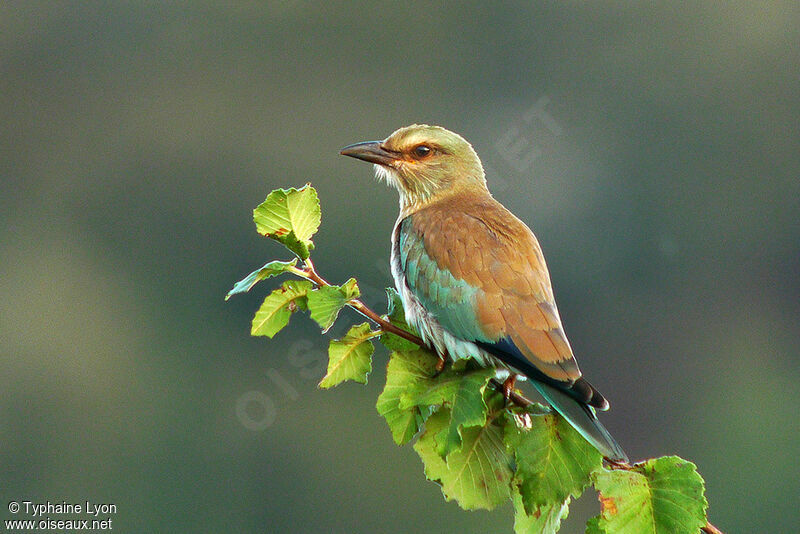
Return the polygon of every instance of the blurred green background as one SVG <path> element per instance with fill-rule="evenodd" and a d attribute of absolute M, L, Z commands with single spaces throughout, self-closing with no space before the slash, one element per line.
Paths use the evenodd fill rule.
<path fill-rule="evenodd" d="M 794 532 L 800 521 L 800 472 L 797 413 L 800 343 L 800 10 L 796 1 L 640 6 L 629 3 L 466 5 L 280 2 L 192 3 L 88 2 L 4 2 L 0 8 L 0 365 L 0 494 L 4 520 L 9 500 L 115 502 L 114 529 L 125 532 L 511 532 L 512 510 L 463 513 L 426 480 L 412 447 L 397 448 L 373 407 L 385 373 L 386 352 L 378 351 L 368 388 L 350 384 L 319 392 L 327 341 L 309 319 L 299 316 L 274 340 L 249 337 L 250 320 L 268 286 L 224 304 L 223 296 L 233 283 L 267 260 L 288 257 L 282 248 L 257 236 L 250 213 L 271 189 L 313 182 L 322 199 L 323 220 L 314 257 L 318 267 L 332 282 L 356 275 L 370 305 L 381 307 L 388 274 L 389 235 L 397 212 L 396 193 L 373 181 L 371 168 L 336 154 L 348 143 L 382 138 L 401 125 L 435 122 L 464 135 L 482 156 L 493 193 L 537 232 L 549 262 L 562 317 L 585 375 L 613 401 L 603 420 L 635 459 L 675 453 L 695 462 L 706 479 L 711 521 L 727 532 Z M 600 507 L 589 493 L 575 505 L 562 532 L 577 532 Z M 347 313 L 332 335 L 359 318 Z"/>

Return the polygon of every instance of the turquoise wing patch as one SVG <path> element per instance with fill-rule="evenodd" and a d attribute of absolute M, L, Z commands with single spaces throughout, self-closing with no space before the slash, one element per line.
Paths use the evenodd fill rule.
<path fill-rule="evenodd" d="M 435 317 L 440 324 L 456 337 L 469 341 L 490 342 L 494 341 L 484 334 L 476 314 L 476 298 L 478 290 L 463 280 L 455 278 L 447 269 L 441 268 L 426 252 L 423 239 L 414 232 L 410 217 L 402 221 L 399 231 L 399 252 L 401 264 L 409 288 L 427 311 Z"/>

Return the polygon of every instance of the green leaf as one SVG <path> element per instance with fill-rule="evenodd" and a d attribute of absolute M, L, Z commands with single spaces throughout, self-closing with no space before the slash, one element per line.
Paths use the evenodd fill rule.
<path fill-rule="evenodd" d="M 341 286 L 323 286 L 315 290 L 308 294 L 308 304 L 311 318 L 318 323 L 325 333 L 334 323 L 340 311 L 347 303 L 347 302 L 360 296 L 360 292 L 355 279 L 351 278 L 346 283 Z"/>
<path fill-rule="evenodd" d="M 515 491 L 513 495 L 513 499 L 515 515 L 514 530 L 515 534 L 554 534 L 558 532 L 562 520 L 568 517 L 570 498 L 561 503 L 534 508 L 531 514 L 527 514 L 520 495 Z"/>
<path fill-rule="evenodd" d="M 388 311 L 385 317 L 394 325 L 404 330 L 417 335 L 415 329 L 407 323 L 405 316 L 401 298 L 395 289 L 391 288 L 386 289 L 388 300 Z M 405 351 L 412 351 L 420 348 L 417 344 L 389 332 L 385 332 L 380 339 L 381 343 L 390 350 Z"/>
<path fill-rule="evenodd" d="M 706 522 L 705 511 L 708 505 L 704 495 L 704 483 L 694 464 L 675 456 L 669 456 L 650 460 L 636 466 L 631 470 L 598 470 L 593 475 L 595 488 L 600 492 L 602 512 L 594 521 L 592 528 L 598 528 L 597 532 L 609 534 L 633 532 L 640 534 L 696 534 Z"/>
<path fill-rule="evenodd" d="M 251 336 L 266 336 L 271 338 L 278 332 L 287 325 L 291 314 L 298 309 L 304 310 L 307 306 L 306 301 L 306 296 L 311 290 L 312 286 L 311 282 L 300 280 L 291 280 L 283 283 L 283 285 L 268 295 L 255 315 L 251 329 Z"/>
<path fill-rule="evenodd" d="M 374 351 L 374 346 L 370 338 L 375 337 L 375 332 L 371 330 L 369 323 L 366 322 L 352 327 L 343 338 L 331 341 L 329 348 L 329 362 L 326 375 L 318 385 L 323 388 L 329 388 L 337 385 L 346 380 L 352 380 L 363 384 L 367 383 L 367 376 L 371 370 L 371 357 Z"/>
<path fill-rule="evenodd" d="M 503 440 L 505 417 L 489 417 L 483 426 L 464 428 L 462 432 L 462 446 L 460 450 L 454 451 L 444 459 L 440 456 L 436 439 L 449 424 L 451 417 L 448 408 L 442 407 L 427 419 L 425 431 L 413 446 L 425 464 L 425 473 L 428 479 L 438 482 L 447 501 L 455 499 L 461 507 L 468 510 L 477 509 L 492 509 L 510 499 L 510 484 L 512 476 L 512 459 L 507 453 Z"/>
<path fill-rule="evenodd" d="M 296 265 L 298 260 L 296 258 L 290 262 L 276 261 L 269 262 L 240 281 L 236 283 L 226 296 L 225 298 L 226 302 L 232 295 L 249 291 L 254 285 L 264 279 L 276 276 L 289 270 Z"/>
<path fill-rule="evenodd" d="M 316 191 L 309 183 L 299 189 L 291 188 L 287 190 L 277 189 L 271 192 L 263 203 L 254 210 L 254 220 L 258 232 L 263 235 L 279 241 L 302 259 L 306 261 L 314 245 L 310 238 L 316 233 L 321 221 L 321 211 Z"/>
<path fill-rule="evenodd" d="M 538 507 L 556 505 L 564 502 L 570 495 L 578 497 L 590 483 L 590 475 L 593 470 L 602 467 L 602 455 L 577 432 L 569 424 L 564 418 L 554 413 L 543 415 L 530 415 L 530 428 L 523 428 L 516 424 L 507 424 L 506 429 L 505 442 L 514 455 L 517 466 L 514 481 L 528 514 Z"/>
<path fill-rule="evenodd" d="M 431 413 L 430 409 L 421 409 L 416 406 L 404 409 L 400 409 L 400 399 L 402 394 L 419 382 L 426 380 L 436 372 L 436 365 L 438 358 L 428 350 L 416 348 L 417 350 L 392 352 L 387 368 L 386 384 L 383 391 L 378 398 L 376 407 L 379 414 L 385 418 L 390 428 L 394 440 L 399 446 L 409 442 L 420 429 L 424 421 Z"/>
<path fill-rule="evenodd" d="M 591 518 L 587 522 L 586 527 L 585 534 L 606 534 L 604 530 L 599 526 L 600 517 L 596 516 Z"/>
<path fill-rule="evenodd" d="M 437 450 L 440 456 L 444 457 L 461 447 L 463 429 L 466 427 L 483 425 L 486 420 L 487 407 L 482 398 L 487 384 L 496 372 L 491 367 L 467 372 L 446 371 L 435 377 L 420 381 L 412 385 L 401 395 L 399 408 L 405 409 L 415 406 L 423 408 L 436 405 L 448 406 L 449 420 L 436 438 Z"/>

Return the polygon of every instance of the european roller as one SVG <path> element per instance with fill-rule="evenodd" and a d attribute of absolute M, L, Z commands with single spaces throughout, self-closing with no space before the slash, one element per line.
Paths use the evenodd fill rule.
<path fill-rule="evenodd" d="M 392 234 L 391 270 L 409 322 L 436 352 L 453 360 L 471 358 L 484 366 L 496 367 L 504 378 L 507 396 L 517 375 L 528 377 L 544 399 L 610 461 L 628 461 L 625 453 L 597 418 L 595 409 L 607 411 L 610 403 L 582 376 L 559 317 L 543 252 L 532 230 L 489 194 L 482 163 L 471 145 L 461 136 L 438 126 L 414 125 L 398 129 L 383 141 L 362 142 L 343 148 L 341 154 L 373 163 L 377 176 L 399 190 L 400 212 Z"/>

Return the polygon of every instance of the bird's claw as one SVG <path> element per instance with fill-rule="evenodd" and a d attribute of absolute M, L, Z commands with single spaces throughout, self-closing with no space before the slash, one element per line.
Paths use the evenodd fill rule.
<path fill-rule="evenodd" d="M 441 374 L 443 371 L 450 356 L 446 352 L 442 354 L 438 353 L 436 350 L 435 353 L 438 357 L 438 361 L 436 363 L 435 367 L 435 371 L 433 375 L 434 378 Z"/>
<path fill-rule="evenodd" d="M 511 405 L 511 396 L 512 396 L 517 378 L 517 375 L 512 373 L 505 380 L 502 385 L 502 390 L 505 401 L 506 406 Z"/>
<path fill-rule="evenodd" d="M 443 356 L 439 356 L 439 358 L 436 363 L 435 367 L 435 371 L 432 377 L 436 377 L 440 375 L 444 369 L 446 364 L 446 358 Z"/>

